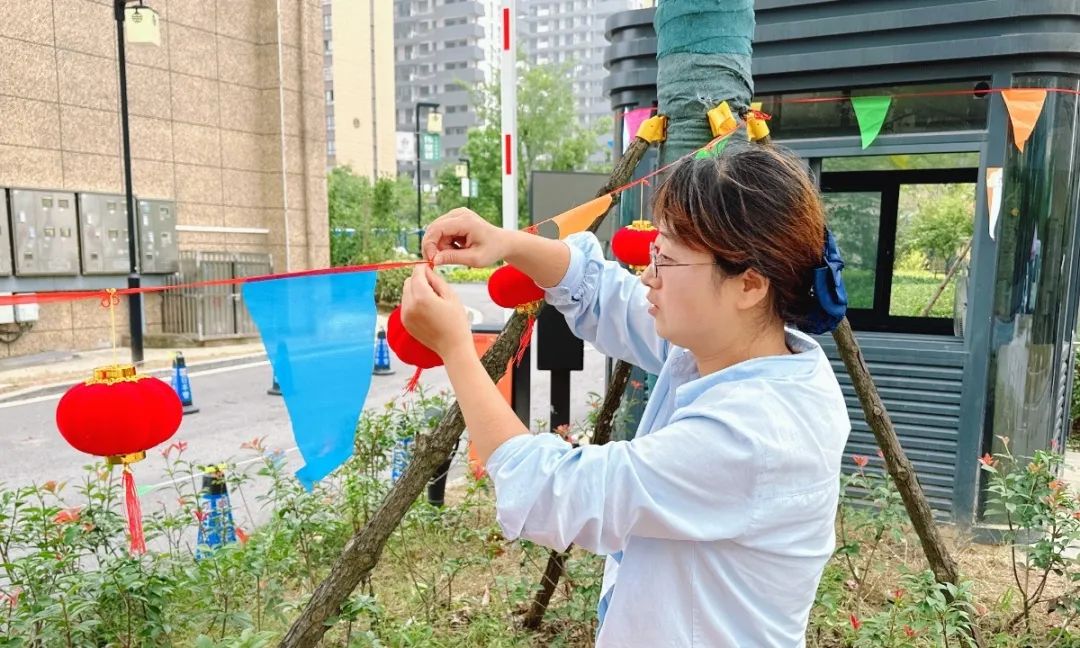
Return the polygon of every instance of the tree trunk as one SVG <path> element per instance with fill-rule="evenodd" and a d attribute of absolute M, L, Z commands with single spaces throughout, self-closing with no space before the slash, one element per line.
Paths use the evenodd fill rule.
<path fill-rule="evenodd" d="M 938 582 L 958 585 L 960 580 L 958 569 L 938 531 L 931 509 L 919 482 L 914 468 L 900 444 L 891 420 L 877 390 L 849 323 L 846 317 L 833 334 L 844 363 L 860 401 L 865 419 L 870 426 L 884 458 L 887 469 L 895 484 L 921 543 L 926 558 Z M 979 628 L 972 618 L 968 625 L 968 630 L 975 644 L 981 648 L 984 644 Z"/>
<path fill-rule="evenodd" d="M 327 620 L 338 614 L 341 605 L 375 566 L 389 537 L 453 448 L 465 427 L 459 405 L 455 402 L 448 410 L 436 428 L 430 435 L 418 437 L 411 460 L 404 474 L 394 485 L 367 524 L 350 539 L 325 579 L 318 587 L 279 645 L 284 648 L 311 648 L 317 644 L 328 629 Z M 527 320 L 526 315 L 515 313 L 493 345 L 484 355 L 482 361 L 489 376 L 496 382 L 501 378 L 518 348 Z M 601 195 L 626 184 L 649 145 L 643 140 L 636 138 L 618 162 L 606 186 L 597 195 Z M 595 230 L 606 214 L 595 220 L 590 229 Z"/>
<path fill-rule="evenodd" d="M 934 305 L 944 291 L 950 281 L 960 267 L 964 259 L 972 246 L 973 236 L 967 242 L 943 280 L 921 313 L 920 317 L 928 317 Z"/>

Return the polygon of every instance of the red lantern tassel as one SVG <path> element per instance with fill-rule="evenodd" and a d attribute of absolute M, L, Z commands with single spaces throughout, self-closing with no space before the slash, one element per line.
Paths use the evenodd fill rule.
<path fill-rule="evenodd" d="M 130 549 L 133 554 L 145 554 L 146 548 L 141 516 L 141 508 L 134 482 L 133 474 L 129 466 L 125 465 L 123 469 L 123 481 L 125 492 L 125 500 L 130 539 Z"/>
<path fill-rule="evenodd" d="M 519 366 L 531 342 L 536 318 L 535 314 L 530 314 L 521 338 L 518 349 L 515 355 L 515 366 Z"/>
<path fill-rule="evenodd" d="M 417 368 L 407 384 L 405 389 L 406 393 L 415 391 L 418 386 L 421 375 L 424 369 L 418 366 Z"/>

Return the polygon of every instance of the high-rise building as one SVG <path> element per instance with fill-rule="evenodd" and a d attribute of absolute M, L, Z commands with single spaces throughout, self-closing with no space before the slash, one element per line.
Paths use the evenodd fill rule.
<path fill-rule="evenodd" d="M 440 104 L 438 110 L 443 114 L 442 157 L 440 164 L 423 163 L 421 182 L 430 186 L 441 164 L 456 162 L 467 139 L 467 130 L 477 122 L 469 90 L 485 80 L 489 35 L 485 29 L 487 18 L 485 5 L 492 5 L 491 0 L 394 0 L 395 93 L 396 127 L 398 131 L 412 132 L 416 130 L 417 102 L 430 102 Z M 411 158 L 398 161 L 399 173 L 415 174 L 415 160 Z M 421 111 L 421 128 L 426 122 L 426 108 Z"/>
<path fill-rule="evenodd" d="M 612 114 L 609 103 L 602 86 L 606 73 L 603 63 L 607 42 L 605 38 L 605 20 L 613 13 L 642 7 L 643 0 L 519 0 L 518 9 L 519 41 L 529 64 L 563 63 L 570 66 L 570 73 L 577 113 L 581 122 L 591 126 L 599 120 Z M 604 160 L 604 147 L 611 147 L 612 133 L 603 133 L 598 138 L 598 151 L 593 157 L 594 161 Z"/>
<path fill-rule="evenodd" d="M 374 179 L 380 176 L 393 176 L 396 172 L 394 132 L 394 80 L 393 71 L 394 51 L 393 34 L 385 28 L 393 18 L 392 6 L 384 0 L 322 0 L 324 69 L 327 140 L 327 168 L 347 164 L 355 173 Z"/>

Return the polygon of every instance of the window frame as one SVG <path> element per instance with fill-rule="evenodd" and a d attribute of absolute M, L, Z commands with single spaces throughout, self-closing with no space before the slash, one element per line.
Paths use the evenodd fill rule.
<path fill-rule="evenodd" d="M 877 255 L 874 271 L 874 304 L 872 308 L 848 308 L 848 318 L 855 330 L 955 336 L 953 318 L 944 318 L 891 315 L 889 311 L 891 305 L 900 190 L 902 185 L 963 183 L 974 185 L 978 192 L 980 168 L 975 167 L 936 169 L 821 172 L 821 194 L 832 192 L 878 192 L 880 196 L 880 210 L 878 226 Z M 978 205 L 978 197 L 973 197 Z"/>

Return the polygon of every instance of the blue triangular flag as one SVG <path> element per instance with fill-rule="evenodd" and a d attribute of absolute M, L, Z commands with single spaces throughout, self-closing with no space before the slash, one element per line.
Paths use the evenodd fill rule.
<path fill-rule="evenodd" d="M 307 276 L 250 282 L 243 285 L 243 299 L 259 330 L 288 411 L 297 445 L 306 463 L 296 474 L 307 490 L 347 461 L 353 452 L 356 427 L 370 386 L 373 363 L 376 320 L 374 293 L 376 273 L 372 271 Z"/>

